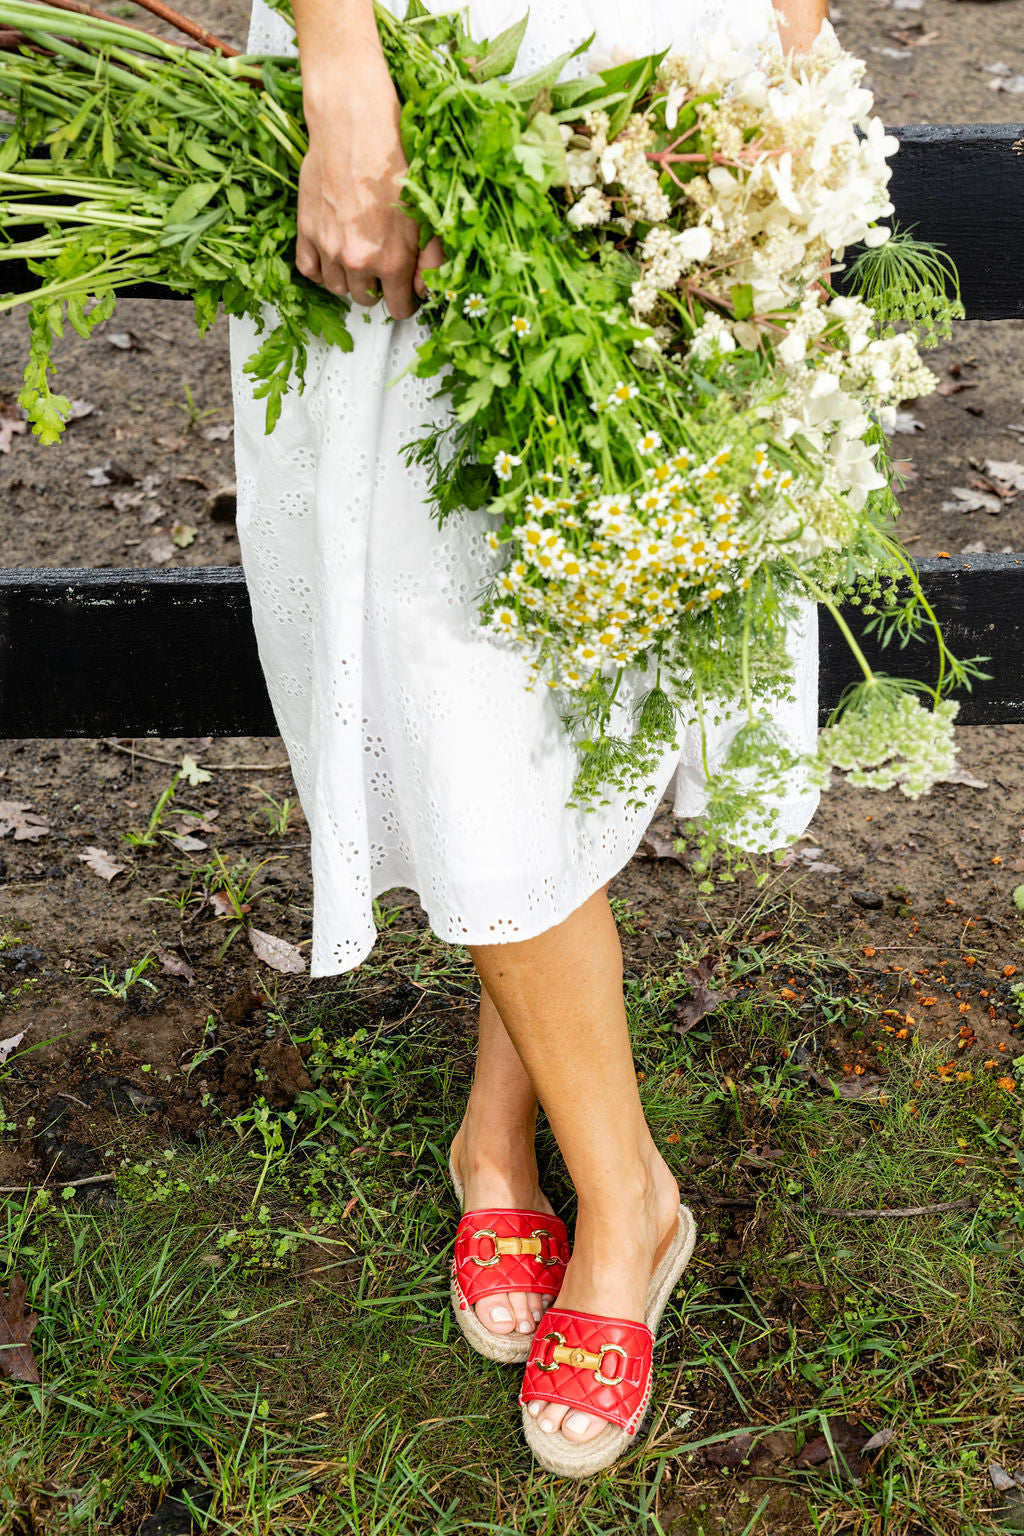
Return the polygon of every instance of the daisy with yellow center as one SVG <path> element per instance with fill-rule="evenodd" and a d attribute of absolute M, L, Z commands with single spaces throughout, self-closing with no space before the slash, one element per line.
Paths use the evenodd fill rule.
<path fill-rule="evenodd" d="M 640 395 L 639 389 L 635 384 L 619 381 L 607 397 L 607 405 L 614 405 L 625 402 Z"/>
<path fill-rule="evenodd" d="M 511 479 L 514 468 L 522 463 L 521 457 L 502 450 L 496 456 L 494 460 L 494 472 L 500 480 L 505 481 Z"/>
<path fill-rule="evenodd" d="M 463 306 L 463 313 L 468 317 L 483 318 L 487 312 L 487 304 L 483 295 L 478 292 L 473 292 L 465 300 Z"/>
<path fill-rule="evenodd" d="M 646 453 L 655 451 L 661 446 L 662 440 L 660 436 L 657 432 L 653 431 L 642 432 L 639 437 L 638 444 L 640 451 Z"/>
<path fill-rule="evenodd" d="M 512 315 L 510 323 L 510 329 L 513 335 L 523 337 L 529 335 L 531 330 L 531 322 L 525 317 L 517 315 Z"/>

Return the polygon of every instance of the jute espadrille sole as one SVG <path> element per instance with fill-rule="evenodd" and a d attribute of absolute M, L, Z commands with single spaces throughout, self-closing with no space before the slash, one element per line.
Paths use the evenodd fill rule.
<path fill-rule="evenodd" d="M 450 1292 L 453 1311 L 460 1328 L 472 1348 L 485 1357 L 499 1363 L 526 1363 L 533 1340 L 533 1335 L 507 1334 L 497 1334 L 486 1328 L 479 1320 L 473 1308 L 463 1309 L 455 1278 L 453 1273 L 450 1283 Z M 464 1204 L 464 1188 L 450 1156 L 449 1163 L 449 1172 L 460 1211 Z"/>
<path fill-rule="evenodd" d="M 538 1420 L 529 1413 L 527 1405 L 522 1406 L 523 1433 L 534 1457 L 543 1468 L 559 1476 L 585 1478 L 611 1465 L 635 1440 L 649 1409 L 649 1398 L 633 1436 L 610 1421 L 594 1439 L 576 1444 L 569 1441 L 558 1431 L 548 1433 L 540 1429 Z M 656 1338 L 658 1325 L 670 1295 L 689 1262 L 696 1240 L 695 1220 L 690 1209 L 680 1204 L 675 1237 L 651 1278 L 643 1320 Z"/>

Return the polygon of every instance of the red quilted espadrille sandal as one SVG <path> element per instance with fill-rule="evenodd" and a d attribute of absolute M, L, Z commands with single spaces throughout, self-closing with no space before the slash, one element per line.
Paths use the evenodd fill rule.
<path fill-rule="evenodd" d="M 561 1476 L 584 1478 L 611 1465 L 631 1443 L 645 1416 L 651 1399 L 653 1345 L 664 1308 L 692 1253 L 696 1237 L 695 1221 L 688 1208 L 680 1204 L 675 1235 L 650 1281 L 643 1323 L 598 1316 L 551 1306 L 533 1338 L 520 1395 L 524 1435 L 537 1461 L 547 1470 Z M 609 1421 L 603 1429 L 589 1441 L 574 1443 L 558 1432 L 545 1433 L 525 1405 L 537 1400 L 560 1404 Z"/>
<path fill-rule="evenodd" d="M 451 1275 L 451 1296 L 456 1319 L 470 1346 L 485 1357 L 503 1363 L 522 1363 L 528 1356 L 536 1334 L 496 1334 L 482 1324 L 473 1310 L 476 1303 L 491 1295 L 513 1292 L 558 1296 L 570 1254 L 567 1230 L 560 1219 L 547 1213 L 498 1208 L 466 1212 L 458 1223 Z M 463 1188 L 453 1165 L 449 1168 L 460 1208 L 463 1202 Z"/>

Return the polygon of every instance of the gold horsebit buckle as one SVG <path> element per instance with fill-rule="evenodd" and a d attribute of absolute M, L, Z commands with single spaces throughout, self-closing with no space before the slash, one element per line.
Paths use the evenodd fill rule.
<path fill-rule="evenodd" d="M 495 1266 L 503 1255 L 532 1256 L 541 1266 L 550 1267 L 560 1263 L 559 1256 L 545 1257 L 543 1243 L 545 1239 L 552 1245 L 555 1240 L 553 1234 L 546 1229 L 533 1229 L 531 1237 L 499 1237 L 493 1229 L 481 1229 L 474 1235 L 478 1238 L 489 1238 L 494 1245 L 494 1253 L 486 1259 L 472 1254 L 468 1257 L 479 1267 Z"/>
<path fill-rule="evenodd" d="M 611 1386 L 617 1386 L 624 1380 L 628 1357 L 624 1348 L 614 1344 L 602 1344 L 599 1353 L 594 1353 L 577 1346 L 567 1346 L 564 1336 L 560 1332 L 552 1331 L 543 1336 L 544 1341 L 557 1341 L 551 1352 L 551 1364 L 538 1359 L 534 1362 L 541 1371 L 553 1372 L 561 1363 L 582 1369 L 591 1369 L 597 1382 Z M 604 1357 L 609 1353 L 617 1353 L 621 1359 L 620 1374 L 614 1378 L 606 1377 L 603 1373 Z"/>

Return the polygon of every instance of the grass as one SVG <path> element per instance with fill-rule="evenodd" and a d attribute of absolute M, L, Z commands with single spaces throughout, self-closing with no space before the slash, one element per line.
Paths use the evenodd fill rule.
<path fill-rule="evenodd" d="M 978 1536 L 1007 1530 L 986 1466 L 1024 1466 L 1024 1124 L 1016 1098 L 984 1073 L 940 1074 L 941 1054 L 890 1037 L 849 982 L 849 963 L 820 949 L 796 909 L 763 900 L 690 944 L 663 950 L 625 985 L 643 1094 L 652 1127 L 697 1215 L 701 1240 L 660 1334 L 652 1430 L 613 1471 L 578 1487 L 536 1471 L 517 1434 L 517 1373 L 470 1354 L 447 1308 L 447 1274 L 455 1220 L 443 1168 L 472 1070 L 474 976 L 468 956 L 378 908 L 380 940 L 368 962 L 275 1022 L 307 1046 L 314 1087 L 283 1114 L 259 1104 L 225 1125 L 222 1140 L 125 1157 L 114 1213 L 39 1193 L 7 1202 L 0 1271 L 27 1279 L 44 1387 L 0 1385 L 0 1525 L 15 1536 L 134 1531 L 165 1490 L 185 1483 L 202 1499 L 197 1528 L 210 1532 L 382 1536 L 461 1532 L 739 1536 L 853 1532 L 861 1536 Z M 801 1076 L 794 1047 L 827 1017 L 863 1039 L 885 1071 L 884 1090 L 847 1101 Z M 798 1470 L 793 1455 L 818 1436 L 835 1434 L 839 1417 L 894 1434 L 858 1483 L 826 1464 Z M 672 1030 L 690 967 L 710 955 L 739 995 L 681 1037 Z M 830 1217 L 821 1211 L 939 1203 L 969 1197 L 970 1209 L 909 1219 Z M 540 1151 L 546 1188 L 571 1218 L 571 1190 L 546 1132 Z M 793 1008 L 765 986 L 774 965 L 801 976 L 803 1004 Z M 741 1431 L 753 1436 L 746 1463 L 728 1469 L 708 1463 Z"/>

